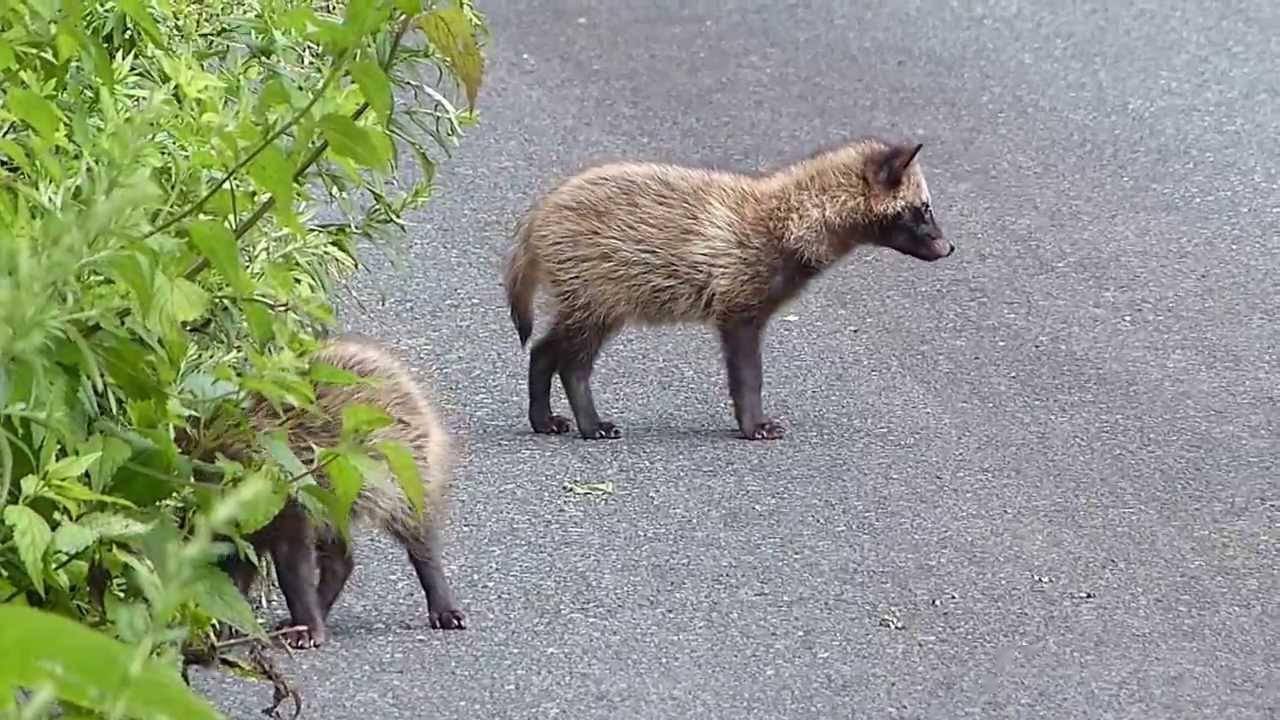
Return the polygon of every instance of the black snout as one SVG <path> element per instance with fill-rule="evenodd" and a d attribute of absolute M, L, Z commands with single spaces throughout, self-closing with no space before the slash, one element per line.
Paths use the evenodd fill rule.
<path fill-rule="evenodd" d="M 949 243 L 949 248 L 946 257 L 950 257 L 955 252 L 956 248 L 953 243 Z"/>

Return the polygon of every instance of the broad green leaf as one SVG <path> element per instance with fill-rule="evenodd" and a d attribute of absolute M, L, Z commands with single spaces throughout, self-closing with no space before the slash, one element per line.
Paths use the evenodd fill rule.
<path fill-rule="evenodd" d="M 110 482 L 119 468 L 132 456 L 133 451 L 129 444 L 120 438 L 107 436 L 101 438 L 101 454 L 97 463 L 89 468 L 89 472 L 92 488 L 100 493 Z"/>
<path fill-rule="evenodd" d="M 139 252 L 133 252 L 117 256 L 110 264 L 110 268 L 117 281 L 122 283 L 133 291 L 142 315 L 150 312 L 154 291 L 153 287 L 155 279 L 154 270 L 150 261 L 146 256 Z"/>
<path fill-rule="evenodd" d="M 416 15 L 422 11 L 422 0 L 395 0 L 396 7 L 405 15 L 412 16 Z"/>
<path fill-rule="evenodd" d="M 138 398 L 149 397 L 160 391 L 157 381 L 148 364 L 149 350 L 133 340 L 118 335 L 106 339 L 93 341 L 109 378 L 131 397 Z"/>
<path fill-rule="evenodd" d="M 246 505 L 237 516 L 237 525 L 241 534 L 247 535 L 260 529 L 276 517 L 282 509 L 288 499 L 287 488 L 278 482 L 269 482 L 266 490 L 257 501 Z"/>
<path fill-rule="evenodd" d="M 62 700 L 105 713 L 118 704 L 124 716 L 162 720 L 214 720 L 222 717 L 209 703 L 195 694 L 172 669 L 150 659 L 143 661 L 140 672 L 132 676 L 123 670 L 134 665 L 137 650 L 71 619 L 33 608 L 0 605 L 0 644 L 5 650 L 0 656 L 0 688 L 35 687 L 50 684 Z"/>
<path fill-rule="evenodd" d="M 362 35 L 366 34 L 377 28 L 379 24 L 385 20 L 389 8 L 384 3 L 372 1 L 368 2 L 348 2 L 344 10 L 344 26 L 354 32 Z"/>
<path fill-rule="evenodd" d="M 63 479 L 81 476 L 100 458 L 102 452 L 94 452 L 83 455 L 65 457 L 46 470 L 46 477 L 50 479 Z"/>
<path fill-rule="evenodd" d="M 324 470 L 329 481 L 330 489 L 336 499 L 335 506 L 331 509 L 334 515 L 331 519 L 344 537 L 348 537 L 351 510 L 363 486 L 363 477 L 359 469 L 346 454 L 327 450 L 321 454 L 321 462 L 325 462 Z"/>
<path fill-rule="evenodd" d="M 25 505 L 10 505 L 4 509 L 3 518 L 13 531 L 13 539 L 25 569 L 39 595 L 44 596 L 44 565 L 43 558 L 52 538 L 52 532 L 44 518 Z"/>
<path fill-rule="evenodd" d="M 385 147 L 377 141 L 374 134 L 367 128 L 358 125 L 347 116 L 336 113 L 331 113 L 321 118 L 319 126 L 324 137 L 334 152 L 366 167 L 378 169 L 386 166 L 390 160 L 390 155 L 385 152 Z"/>
<path fill-rule="evenodd" d="M 273 144 L 266 147 L 247 169 L 252 180 L 270 194 L 276 201 L 275 211 L 282 214 L 282 220 L 291 225 L 296 219 L 294 208 L 294 165 L 277 145 Z"/>
<path fill-rule="evenodd" d="M 381 453 L 392 473 L 396 478 L 409 501 L 416 512 L 421 512 L 424 506 L 425 496 L 424 480 L 421 474 L 419 466 L 411 451 L 402 441 L 380 441 L 375 444 L 375 448 Z"/>
<path fill-rule="evenodd" d="M 153 453 L 151 458 L 140 455 L 138 460 L 125 463 L 116 473 L 109 487 L 113 496 L 129 501 L 138 507 L 151 506 L 173 494 L 176 487 L 174 478 L 145 464 L 145 460 L 155 458 Z"/>
<path fill-rule="evenodd" d="M 230 230 L 222 224 L 205 220 L 192 222 L 189 229 L 191 240 L 198 250 L 210 263 L 231 285 L 233 289 L 242 294 L 247 294 L 252 291 L 252 283 L 241 260 L 236 239 Z"/>
<path fill-rule="evenodd" d="M 123 600 L 112 594 L 108 594 L 103 598 L 107 616 L 117 637 L 124 642 L 133 643 L 141 642 L 152 625 L 150 615 L 144 602 L 137 601 Z"/>
<path fill-rule="evenodd" d="M 171 296 L 171 307 L 175 320 L 181 323 L 190 322 L 202 317 L 208 309 L 210 299 L 208 293 L 201 287 L 183 277 L 174 279 L 169 289 Z"/>
<path fill-rule="evenodd" d="M 242 303 L 241 307 L 254 340 L 262 346 L 273 340 L 275 335 L 273 318 L 269 309 L 261 303 L 254 300 L 247 300 Z"/>
<path fill-rule="evenodd" d="M 97 534 L 92 530 L 74 522 L 62 522 L 54 532 L 52 539 L 52 549 L 69 556 L 75 555 L 91 545 L 98 539 Z"/>
<path fill-rule="evenodd" d="M 143 535 L 151 528 L 151 524 L 132 519 L 124 516 L 106 512 L 92 512 L 79 517 L 78 524 L 105 539 L 125 539 Z"/>
<path fill-rule="evenodd" d="M 47 141 L 53 142 L 62 124 L 55 106 L 39 94 L 24 88 L 14 87 L 8 91 L 4 104 L 10 113 L 26 123 Z"/>
<path fill-rule="evenodd" d="M 354 64 L 350 70 L 364 97 L 372 109 L 384 123 L 390 120 L 393 98 L 391 85 L 389 80 L 379 64 L 371 60 L 364 60 Z"/>
<path fill-rule="evenodd" d="M 484 59 L 466 14 L 460 7 L 451 5 L 432 11 L 421 19 L 421 26 L 431 44 L 445 57 L 463 85 L 469 106 L 473 108 L 481 85 L 484 68 Z"/>
<path fill-rule="evenodd" d="M 205 565 L 196 575 L 193 586 L 194 600 L 203 611 L 214 618 L 229 623 L 250 636 L 261 638 L 265 638 L 265 634 L 254 615 L 252 609 L 245 598 L 236 587 L 229 576 L 216 567 Z"/>
<path fill-rule="evenodd" d="M 343 406 L 341 414 L 342 424 L 342 438 L 347 439 L 366 434 L 387 427 L 395 421 L 383 410 L 375 406 L 365 403 L 349 403 Z"/>

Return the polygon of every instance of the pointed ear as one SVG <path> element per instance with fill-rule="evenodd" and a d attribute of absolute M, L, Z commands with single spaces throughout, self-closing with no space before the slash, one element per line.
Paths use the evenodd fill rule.
<path fill-rule="evenodd" d="M 874 159 L 871 177 L 882 189 L 889 190 L 895 189 L 901 182 L 908 168 L 915 159 L 922 148 L 922 143 L 913 145 L 896 145 Z"/>

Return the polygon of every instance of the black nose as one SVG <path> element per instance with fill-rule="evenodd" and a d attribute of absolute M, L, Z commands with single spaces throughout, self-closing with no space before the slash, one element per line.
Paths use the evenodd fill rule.
<path fill-rule="evenodd" d="M 955 252 L 956 248 L 954 244 L 949 244 L 949 249 L 946 256 L 949 257 Z"/>

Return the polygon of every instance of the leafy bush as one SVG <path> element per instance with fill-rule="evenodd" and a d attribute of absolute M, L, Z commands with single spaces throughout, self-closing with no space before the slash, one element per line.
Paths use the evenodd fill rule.
<path fill-rule="evenodd" d="M 365 447 L 364 434 L 386 419 L 367 411 L 347 414 L 343 444 L 314 456 L 355 469 L 323 489 L 281 438 L 246 432 L 245 399 L 253 394 L 278 406 L 310 407 L 318 383 L 351 381 L 339 371 L 309 362 L 318 340 L 334 323 L 331 289 L 357 267 L 356 242 L 386 237 L 430 197 L 433 164 L 470 123 L 483 69 L 484 20 L 466 0 L 352 0 L 349 4 L 296 0 L 0 0 L 0 455 L 0 708 L 12 709 L 21 689 L 25 716 L 37 717 L 54 707 L 87 717 L 214 717 L 180 681 L 183 652 L 210 647 L 219 622 L 262 637 L 250 607 L 215 565 L 222 536 L 239 545 L 291 497 L 342 527 L 363 473 L 388 471 Z M 334 202 L 337 218 L 319 221 Z"/>

